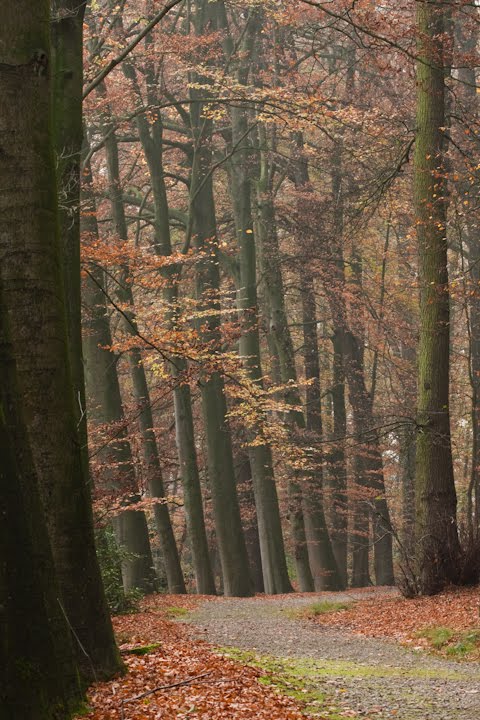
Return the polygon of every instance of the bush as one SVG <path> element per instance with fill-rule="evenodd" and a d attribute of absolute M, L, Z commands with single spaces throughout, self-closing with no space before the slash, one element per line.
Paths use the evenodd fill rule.
<path fill-rule="evenodd" d="M 107 602 L 112 614 L 122 614 L 136 612 L 138 608 L 138 603 L 142 596 L 142 592 L 136 589 L 124 593 L 121 570 L 122 563 L 132 558 L 132 554 L 127 551 L 117 543 L 113 529 L 107 526 L 97 530 L 96 535 L 97 556 L 99 561 Z"/>

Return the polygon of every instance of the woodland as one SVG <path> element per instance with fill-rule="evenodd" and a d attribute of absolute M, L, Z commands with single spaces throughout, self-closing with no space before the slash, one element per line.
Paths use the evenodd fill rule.
<path fill-rule="evenodd" d="M 255 669 L 244 667 L 242 683 L 229 690 L 233 710 L 216 710 L 197 696 L 129 713 L 129 702 L 221 672 L 235 672 L 235 659 L 199 661 L 206 648 L 172 623 L 173 615 L 196 609 L 206 598 L 252 598 L 336 596 L 359 603 L 324 622 L 371 636 L 413 642 L 417 629 L 449 616 L 454 628 L 444 642 L 426 634 L 435 650 L 447 652 L 467 630 L 475 657 L 480 656 L 478 609 L 480 569 L 480 9 L 472 0 L 39 0 L 0 0 L 0 720 L 67 720 L 81 710 L 93 719 L 252 717 L 301 718 L 305 707 L 259 688 Z M 134 684 L 121 704 L 108 700 L 122 682 Z M 140 640 L 154 660 L 138 660 Z M 159 682 L 145 680 L 149 661 Z M 377 593 L 364 603 L 359 589 Z"/>

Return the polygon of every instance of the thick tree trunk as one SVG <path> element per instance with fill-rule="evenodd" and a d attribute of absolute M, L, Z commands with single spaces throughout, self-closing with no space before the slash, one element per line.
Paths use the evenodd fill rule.
<path fill-rule="evenodd" d="M 421 590 L 424 594 L 434 594 L 451 582 L 458 580 L 460 551 L 456 518 L 456 502 L 450 432 L 449 397 L 449 344 L 450 326 L 447 260 L 447 192 L 444 161 L 445 147 L 445 70 L 444 66 L 445 40 L 445 3 L 417 0 L 418 57 L 417 70 L 417 125 L 414 173 L 414 196 L 419 256 L 420 305 L 420 334 L 418 360 L 418 430 L 416 459 L 417 549 L 417 567 Z"/>
<path fill-rule="evenodd" d="M 7 328 L 7 310 L 4 306 L 0 276 L 0 504 L 2 511 L 0 530 L 0 707 L 2 720 L 64 720 L 80 705 L 82 698 L 71 634 L 62 610 L 48 535 L 25 423 L 22 414 L 15 362 Z M 4 85 L 0 68 L 0 86 Z"/>
<path fill-rule="evenodd" d="M 51 0 L 52 14 L 51 32 L 52 42 L 53 124 L 57 171 L 59 206 L 60 241 L 62 251 L 62 269 L 66 303 L 68 343 L 71 372 L 74 394 L 77 401 L 75 405 L 79 435 L 83 452 L 84 472 L 88 474 L 88 455 L 81 325 L 80 252 L 80 166 L 83 138 L 82 105 L 83 81 L 83 22 L 87 0 Z"/>
<path fill-rule="evenodd" d="M 0 249 L 6 303 L 11 319 L 12 341 L 17 362 L 20 384 L 23 389 L 27 426 L 43 502 L 48 509 L 48 524 L 56 570 L 66 614 L 88 658 L 78 644 L 78 661 L 85 676 L 113 674 L 120 666 L 96 557 L 89 485 L 84 470 L 74 407 L 78 400 L 74 396 L 70 374 L 61 256 L 57 231 L 57 208 L 55 167 L 53 158 L 49 74 L 49 18 L 45 2 L 33 5 L 23 0 L 0 10 L 1 37 L 5 39 L 0 50 L 3 109 L 0 115 L 0 176 L 3 190 L 0 200 L 0 221 L 2 225 Z M 31 348 L 32 338 L 35 342 L 35 353 Z"/>

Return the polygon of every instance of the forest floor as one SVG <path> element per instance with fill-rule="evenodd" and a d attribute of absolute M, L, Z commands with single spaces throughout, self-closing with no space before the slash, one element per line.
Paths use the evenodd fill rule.
<path fill-rule="evenodd" d="M 154 595 L 143 602 L 141 613 L 115 618 L 115 628 L 128 674 L 113 682 L 96 684 L 89 693 L 90 720 L 149 720 L 153 719 L 232 720 L 300 720 L 305 717 L 331 720 L 396 718 L 403 720 L 475 720 L 480 716 L 480 589 L 452 591 L 433 598 L 403 600 L 392 587 L 333 593 L 318 593 L 244 599 Z M 160 687 L 155 693 L 136 697 Z"/>

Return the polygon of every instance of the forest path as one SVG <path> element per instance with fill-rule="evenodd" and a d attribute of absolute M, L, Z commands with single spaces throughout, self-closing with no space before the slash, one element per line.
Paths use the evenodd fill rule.
<path fill-rule="evenodd" d="M 350 592 L 346 593 L 326 593 L 245 599 L 229 598 L 208 601 L 197 608 L 187 619 L 195 627 L 195 634 L 245 662 L 260 665 L 267 676 L 280 678 L 279 685 L 307 701 L 309 714 L 332 720 L 354 717 L 375 720 L 394 718 L 402 720 L 477 720 L 480 716 L 480 664 L 461 662 L 434 657 L 425 652 L 406 649 L 394 641 L 360 636 L 342 629 L 329 627 L 295 617 L 295 613 L 318 601 L 331 600 L 341 602 L 372 598 L 372 594 Z M 379 588 L 375 593 L 382 597 L 396 590 Z"/>

